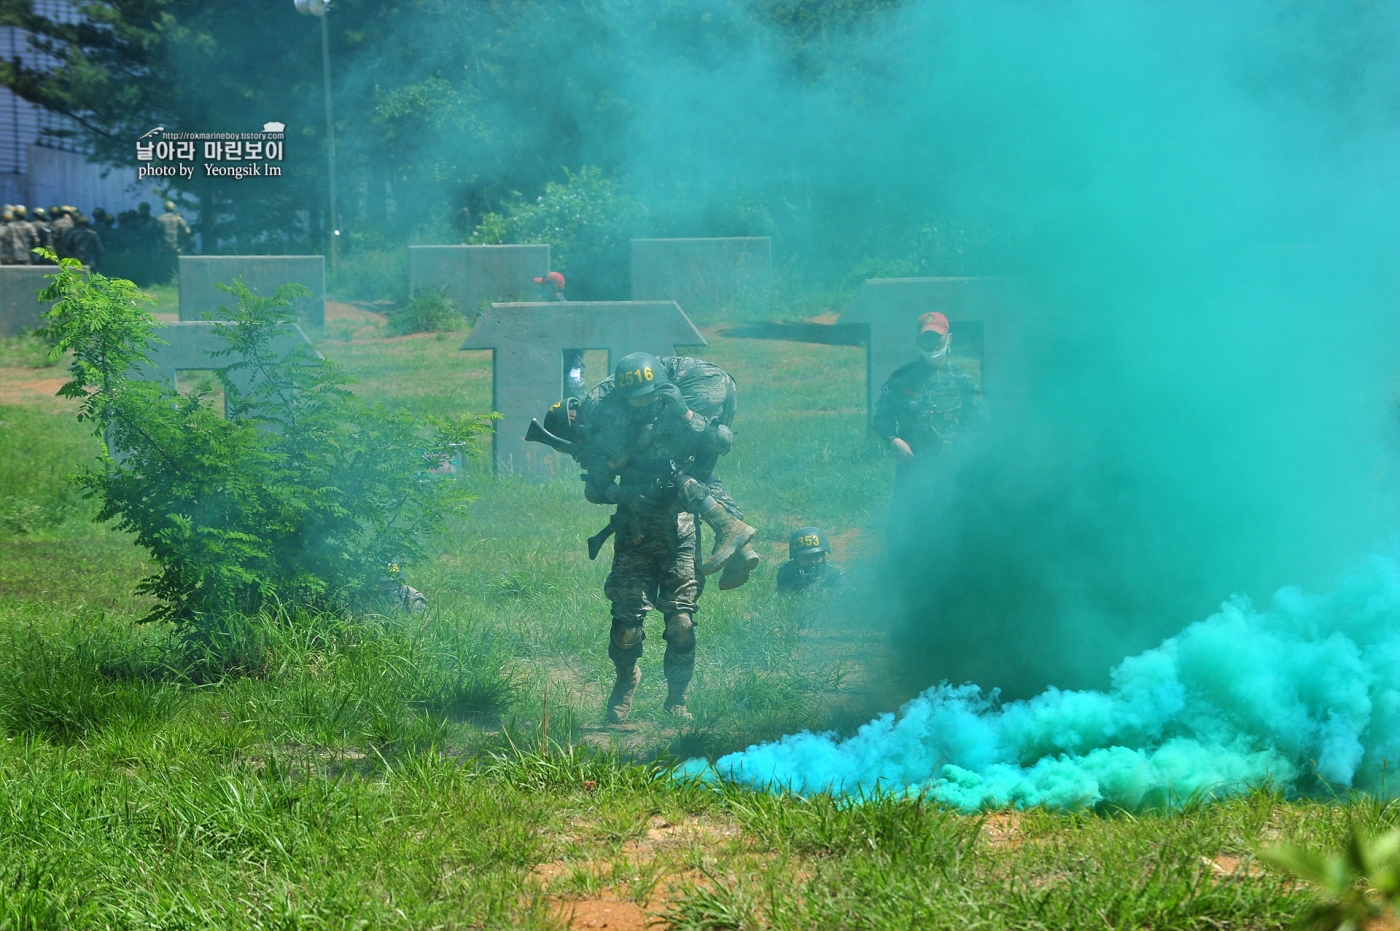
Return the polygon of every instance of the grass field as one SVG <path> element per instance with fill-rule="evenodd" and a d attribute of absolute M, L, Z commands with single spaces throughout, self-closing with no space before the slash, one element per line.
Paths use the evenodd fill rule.
<path fill-rule="evenodd" d="M 863 349 L 708 335 L 704 356 L 733 371 L 741 387 L 736 447 L 721 473 L 756 525 L 767 561 L 747 588 L 702 598 L 693 722 L 679 728 L 661 713 L 659 617 L 652 627 L 633 724 L 614 730 L 599 725 L 612 670 L 606 655 L 605 557 L 590 563 L 582 541 L 606 520 L 571 479 L 540 485 L 492 476 L 483 459 L 462 475 L 479 498 L 430 562 L 408 572 L 433 605 L 425 616 L 252 618 L 203 644 L 133 623 L 146 607 L 130 590 L 148 566 L 125 538 L 89 523 L 90 508 L 63 479 L 98 447 L 53 392 L 63 375 L 26 339 L 0 347 L 0 928 L 372 928 L 585 927 L 640 928 L 657 919 L 677 928 L 1273 928 L 1286 926 L 1311 899 L 1254 860 L 1259 843 L 1289 838 L 1336 846 L 1353 819 L 1371 828 L 1395 822 L 1400 811 L 1371 799 L 1289 802 L 1270 792 L 1161 814 L 1004 812 L 968 818 L 923 802 L 878 800 L 857 806 L 676 782 L 665 775 L 669 761 L 725 752 L 799 729 L 849 729 L 931 683 L 895 680 L 885 660 L 892 647 L 862 610 L 861 594 L 790 599 L 773 594 L 773 573 L 791 528 L 815 522 L 831 533 L 838 558 L 856 570 L 879 557 L 881 517 L 893 467 L 865 437 Z M 489 409 L 490 356 L 458 352 L 459 333 L 386 338 L 371 314 L 332 319 L 319 348 L 358 376 L 360 392 L 427 413 Z"/>

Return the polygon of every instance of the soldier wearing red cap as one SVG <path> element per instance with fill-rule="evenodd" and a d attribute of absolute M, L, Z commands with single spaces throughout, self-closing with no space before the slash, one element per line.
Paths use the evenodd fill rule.
<path fill-rule="evenodd" d="M 980 387 L 971 375 L 948 362 L 951 339 L 949 323 L 943 313 L 931 312 L 919 317 L 915 334 L 921 357 L 896 370 L 882 388 L 874 420 L 874 428 L 900 462 L 899 478 L 906 475 L 911 464 L 935 456 L 945 446 L 986 421 L 987 411 Z"/>
<path fill-rule="evenodd" d="M 564 395 L 568 398 L 582 399 L 588 391 L 584 375 L 585 349 L 565 349 L 564 354 Z M 535 278 L 534 282 L 540 287 L 540 302 L 565 301 L 565 279 L 561 272 L 551 271 L 544 276 Z"/>

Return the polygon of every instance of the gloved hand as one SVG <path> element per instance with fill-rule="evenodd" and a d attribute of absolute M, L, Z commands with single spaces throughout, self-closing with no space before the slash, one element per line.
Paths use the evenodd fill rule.
<path fill-rule="evenodd" d="M 706 433 L 706 437 L 712 449 L 720 455 L 727 455 L 733 448 L 733 434 L 729 427 L 716 423 L 711 425 Z"/>
<path fill-rule="evenodd" d="M 687 419 L 687 416 L 690 412 L 677 385 L 670 382 L 656 386 L 655 395 L 671 411 L 683 419 Z"/>

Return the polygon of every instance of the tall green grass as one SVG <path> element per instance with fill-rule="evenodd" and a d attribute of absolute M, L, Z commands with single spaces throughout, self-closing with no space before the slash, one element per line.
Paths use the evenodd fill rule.
<path fill-rule="evenodd" d="M 700 353 L 734 371 L 741 384 L 737 447 L 719 471 L 761 531 L 766 562 L 744 589 L 702 596 L 692 723 L 679 727 L 662 713 L 660 620 L 651 623 L 633 726 L 609 730 L 598 725 L 612 670 L 607 655 L 606 555 L 590 563 L 582 541 L 601 526 L 607 510 L 587 505 L 574 478 L 536 485 L 472 466 L 464 477 L 479 499 L 408 581 L 431 597 L 426 614 L 307 615 L 286 609 L 176 633 L 133 623 L 148 607 L 130 593 L 146 564 L 127 538 L 94 525 L 63 479 L 101 448 L 60 406 L 0 408 L 0 500 L 22 500 L 48 516 L 31 526 L 0 525 L 0 928 L 557 928 L 571 899 L 602 895 L 640 903 L 678 928 L 1283 928 L 1310 903 L 1309 894 L 1256 864 L 1256 846 L 1285 838 L 1335 846 L 1355 821 L 1372 829 L 1397 822 L 1395 805 L 1370 799 L 1293 803 L 1272 792 L 1160 814 L 1026 812 L 969 819 L 924 800 L 870 799 L 861 805 L 673 781 L 667 766 L 690 755 L 722 753 L 799 729 L 848 729 L 904 697 L 882 675 L 882 642 L 859 592 L 790 598 L 772 591 L 788 530 L 815 521 L 856 554 L 873 550 L 891 465 L 864 440 L 863 358 L 857 349 L 716 338 Z M 427 411 L 485 410 L 489 405 L 489 356 L 457 353 L 455 337 L 424 336 L 321 346 L 362 376 L 362 393 Z M 6 348 L 5 365 L 27 364 L 23 344 Z"/>

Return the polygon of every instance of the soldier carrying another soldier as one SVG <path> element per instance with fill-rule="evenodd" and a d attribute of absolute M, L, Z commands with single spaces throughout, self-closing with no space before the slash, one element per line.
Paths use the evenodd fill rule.
<path fill-rule="evenodd" d="M 669 689 L 664 709 L 675 717 L 690 718 L 685 699 L 694 668 L 696 642 L 693 620 L 705 575 L 732 566 L 745 580 L 758 558 L 749 545 L 755 531 L 740 519 L 731 498 L 727 506 L 714 495 L 715 488 L 728 500 L 711 471 L 718 456 L 733 440 L 724 418 L 732 418 L 732 380 L 721 370 L 699 360 L 672 357 L 669 365 L 647 353 L 635 353 L 621 359 L 613 376 L 595 388 L 581 404 L 558 407 L 559 412 L 577 411 L 571 441 L 550 437 L 551 444 L 577 458 L 585 469 L 585 496 L 590 502 L 618 506 L 607 530 L 615 533 L 613 565 L 604 590 L 613 607 L 609 651 L 617 676 L 607 704 L 607 721 L 617 724 L 627 721 L 639 678 L 645 619 L 653 606 L 664 615 L 666 648 L 663 666 Z M 696 515 L 715 528 L 717 539 L 712 555 L 700 566 Z M 687 381 L 700 394 L 714 394 L 720 399 L 696 397 L 710 410 L 710 417 L 691 408 L 676 381 Z M 551 413 L 550 419 L 558 426 L 570 416 Z"/>

